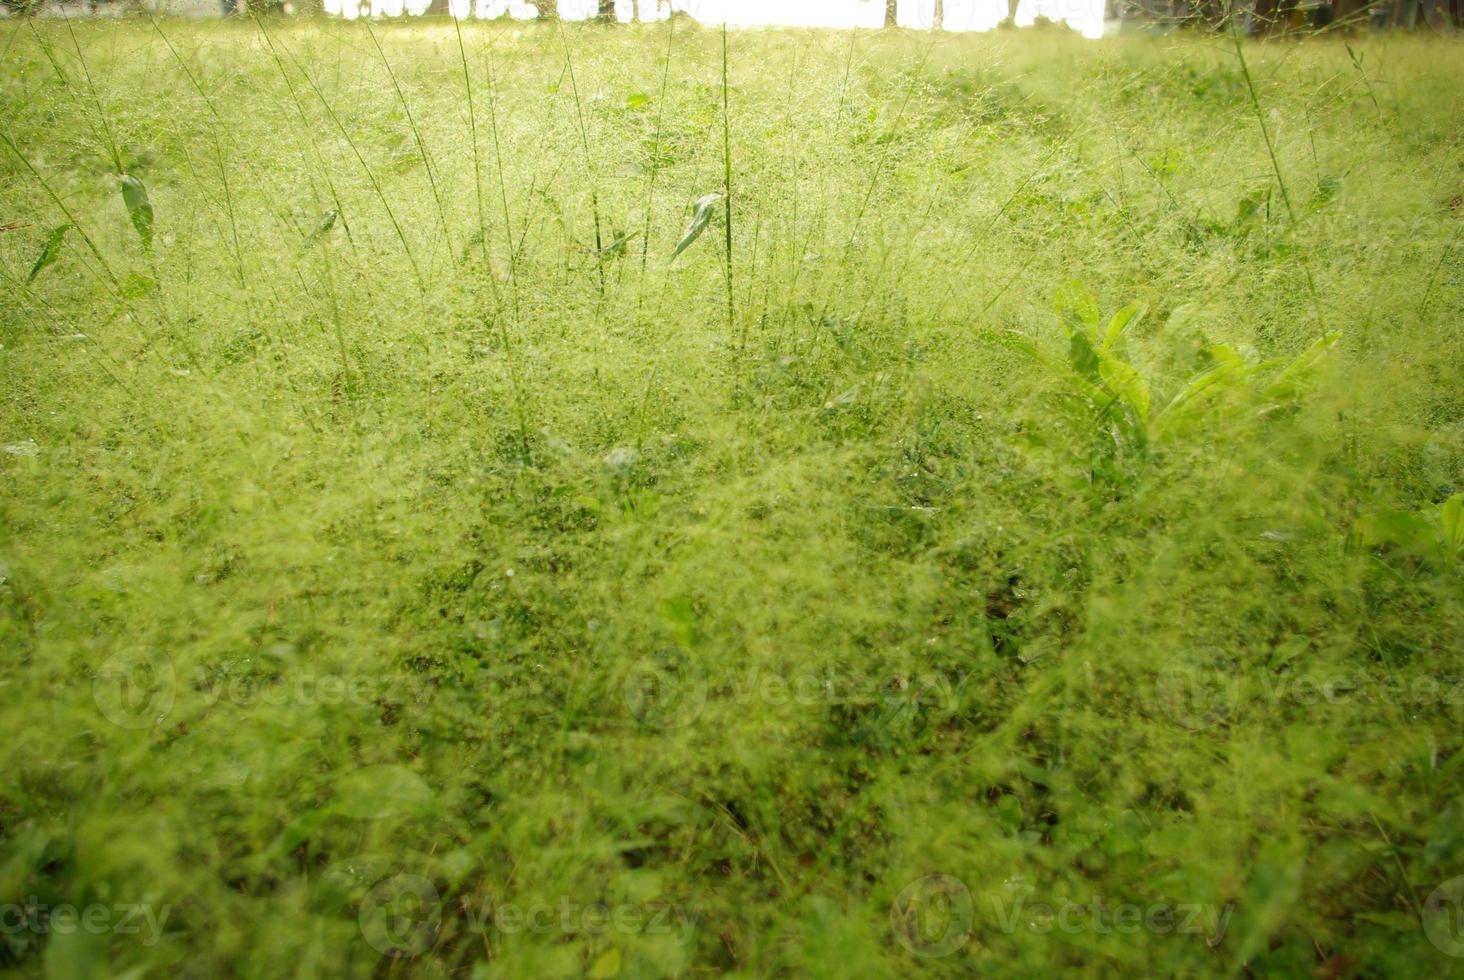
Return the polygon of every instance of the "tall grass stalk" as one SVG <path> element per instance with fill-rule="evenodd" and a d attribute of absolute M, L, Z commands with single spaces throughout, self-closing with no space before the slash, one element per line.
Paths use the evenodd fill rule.
<path fill-rule="evenodd" d="M 135 389 L 121 378 L 112 368 L 120 369 L 121 365 L 100 341 L 86 333 L 83 322 L 75 317 L 69 317 L 42 296 L 31 285 L 0 269 L 0 275 L 16 295 L 28 297 L 36 306 L 44 308 L 45 314 L 54 321 L 68 323 L 75 336 L 85 337 L 82 347 L 87 356 L 96 362 L 97 367 L 132 399 L 136 407 L 155 422 L 160 421 Z"/>
<path fill-rule="evenodd" d="M 277 352 L 280 348 L 274 331 L 269 324 L 270 317 L 257 315 L 258 305 L 251 292 L 241 241 L 234 190 L 224 149 L 223 133 L 225 125 L 215 100 L 163 30 L 158 18 L 149 14 L 150 24 L 209 112 L 209 140 L 224 199 L 225 211 L 229 227 L 229 245 L 234 257 L 235 270 L 244 303 L 268 344 Z M 305 405 L 293 374 L 286 372 L 284 377 L 295 399 L 301 417 L 313 431 L 317 427 Z M 332 293 L 332 307 L 337 330 L 340 330 L 338 306 Z M 278 296 L 277 286 L 272 279 L 266 280 Z M 262 376 L 264 369 L 262 364 L 259 369 Z"/>
<path fill-rule="evenodd" d="M 1240 35 L 1234 24 L 1227 24 L 1241 71 L 1246 83 L 1248 95 L 1264 140 L 1268 155 L 1290 222 L 1292 234 L 1298 238 L 1300 234 L 1299 219 L 1277 157 L 1273 140 L 1260 103 L 1254 80 L 1245 57 Z M 1312 304 L 1318 332 L 1323 334 L 1326 329 L 1319 296 L 1305 249 L 1298 240 L 1303 272 Z"/>
<path fill-rule="evenodd" d="M 248 282 L 240 239 L 233 193 L 229 177 L 229 168 L 225 159 L 220 132 L 223 122 L 216 105 L 197 77 L 163 31 L 156 17 L 149 15 L 149 22 L 204 103 L 210 114 L 210 141 L 223 195 L 230 232 L 230 244 L 235 260 L 235 268 L 241 289 L 247 291 Z"/>
<path fill-rule="evenodd" d="M 490 132 L 494 143 L 495 167 L 497 174 L 505 240 L 508 250 L 509 276 L 513 302 L 513 312 L 516 326 L 521 313 L 517 255 L 512 236 L 505 171 L 501 149 L 497 117 L 497 84 L 491 44 L 485 54 L 488 61 Z M 503 310 L 500 299 L 498 316 L 494 317 L 497 323 L 513 394 L 521 459 L 526 465 L 533 462 L 528 431 L 527 393 L 522 378 L 522 366 L 508 328 L 508 319 Z M 485 235 L 484 245 L 485 263 L 491 251 Z M 495 281 L 494 288 L 495 296 L 499 295 Z M 490 266 L 489 277 L 493 281 L 493 274 Z M 524 232 L 526 238 L 528 230 L 526 222 Z"/>
<path fill-rule="evenodd" d="M 325 111 L 357 160 L 382 206 L 401 244 L 420 291 L 425 294 L 427 290 L 427 285 L 416 256 L 394 211 L 373 170 L 312 75 L 305 69 L 288 49 L 283 49 L 317 97 Z M 273 50 L 274 46 L 260 18 L 256 14 L 255 21 Z"/>
<path fill-rule="evenodd" d="M 657 103 L 657 111 L 649 171 L 646 187 L 642 236 L 641 257 L 642 301 L 644 297 L 644 283 L 647 272 L 652 223 L 655 185 L 659 174 L 665 107 L 675 34 L 675 17 L 667 21 L 667 42 Z"/>
<path fill-rule="evenodd" d="M 528 434 L 526 398 L 513 340 L 491 264 L 491 251 L 481 169 L 481 161 L 471 76 L 459 19 L 453 17 L 454 26 L 468 109 L 474 173 L 475 194 L 485 274 L 494 303 L 492 321 L 498 332 L 514 402 L 518 444 L 521 460 L 526 464 L 532 461 Z M 515 315 L 517 315 L 517 288 L 514 274 L 513 245 L 508 218 L 506 191 L 501 187 L 504 215 L 504 228 L 509 247 L 511 284 L 515 290 Z M 490 123 L 497 153 L 497 131 L 494 86 L 490 70 Z M 502 155 L 497 155 L 500 186 L 503 182 Z"/>
<path fill-rule="evenodd" d="M 97 261 L 104 274 L 110 290 L 120 298 L 120 282 L 90 235 L 72 211 L 6 132 L 0 130 L 0 138 L 32 176 L 83 241 L 88 250 Z"/>
<path fill-rule="evenodd" d="M 498 122 L 497 104 L 498 94 L 496 68 L 491 44 L 486 53 L 489 89 L 490 131 L 494 146 L 495 166 L 502 212 L 503 230 L 509 266 L 509 280 L 513 298 L 515 318 L 521 316 L 517 253 L 513 239 L 505 171 Z M 487 251 L 487 244 L 485 239 L 485 255 Z"/>
<path fill-rule="evenodd" d="M 318 249 L 322 259 L 322 264 L 330 307 L 331 320 L 336 339 L 341 368 L 343 385 L 348 387 L 351 379 L 351 371 L 345 334 L 337 297 L 331 260 L 331 247 L 328 239 L 322 239 Z"/>
<path fill-rule="evenodd" d="M 884 143 L 883 149 L 876 163 L 873 174 L 856 210 L 844 252 L 846 272 L 852 270 L 852 264 L 848 261 L 854 252 L 865 215 L 882 178 L 885 174 L 895 139 L 920 79 L 920 75 L 934 48 L 936 41 L 933 37 L 925 46 L 921 57 L 911 75 L 906 91 Z M 824 315 L 832 308 L 835 292 L 839 287 L 838 283 L 831 282 L 823 306 Z M 872 281 L 868 284 L 871 290 L 877 288 L 877 283 Z"/>
<path fill-rule="evenodd" d="M 124 171 L 119 148 L 109 115 L 102 104 L 88 65 L 83 54 L 70 17 L 63 12 L 63 19 L 80 64 L 98 116 L 98 123 L 104 135 L 104 141 L 111 155 L 115 170 L 120 175 Z M 33 22 L 31 30 L 35 30 Z"/>
<path fill-rule="evenodd" d="M 910 81 L 890 129 L 886 135 L 883 149 L 867 188 L 855 213 L 847 247 L 852 248 L 856 241 L 865 215 L 887 167 L 890 156 L 906 112 L 920 80 L 920 75 L 934 48 L 936 41 L 934 38 L 925 45 L 924 51 L 911 76 Z"/>
<path fill-rule="evenodd" d="M 491 281 L 492 273 L 486 258 L 488 253 L 486 209 L 483 196 L 480 153 L 477 132 L 472 82 L 459 18 L 452 16 L 464 84 L 464 92 L 468 112 L 470 147 L 473 164 L 475 196 L 478 220 L 477 238 L 484 249 L 486 274 Z"/>
<path fill-rule="evenodd" d="M 9 32 L 3 49 L 0 49 L 0 64 L 3 64 L 13 44 L 21 29 L 23 23 L 30 23 L 30 18 L 16 18 L 16 24 Z"/>
<path fill-rule="evenodd" d="M 161 293 L 161 279 L 158 273 L 156 253 L 148 242 L 143 242 L 143 248 L 153 285 L 145 291 L 155 307 L 162 328 L 184 354 L 192 367 L 205 374 L 211 373 L 200 359 L 193 343 L 184 332 L 179 329 L 163 300 Z M 119 180 L 125 173 L 119 145 L 110 117 L 102 103 L 88 63 L 75 32 L 71 18 L 63 14 L 63 19 L 74 48 L 98 117 L 97 122 Z M 127 298 L 122 297 L 124 305 L 128 304 Z"/>
<path fill-rule="evenodd" d="M 733 249 L 733 187 L 729 104 L 727 23 L 723 21 L 721 35 L 721 52 L 723 147 L 724 205 L 724 239 L 727 322 L 729 333 L 735 328 L 735 315 Z M 739 341 L 739 346 L 745 346 L 745 333 Z"/>
<path fill-rule="evenodd" d="M 119 180 L 123 176 L 122 149 L 117 142 L 117 134 L 111 122 L 111 115 L 101 103 L 101 96 L 91 72 L 71 18 L 63 12 L 61 19 L 76 51 L 76 60 L 82 67 L 82 75 L 86 80 L 86 91 L 91 92 L 92 104 L 97 110 L 97 121 Z M 193 367 L 208 375 L 208 371 L 200 360 L 193 344 L 174 323 L 161 295 L 161 281 L 158 275 L 157 254 L 146 241 L 142 247 L 155 286 L 147 291 L 157 309 L 161 324 Z M 36 28 L 32 22 L 32 32 Z"/>
<path fill-rule="evenodd" d="M 266 30 L 257 15 L 252 14 L 254 22 L 264 39 L 302 125 L 302 139 L 309 155 L 326 186 L 338 217 L 354 251 L 356 247 L 350 225 L 348 213 L 327 165 L 312 135 L 315 127 L 306 111 L 302 100 L 272 38 Z"/>
<path fill-rule="evenodd" d="M 465 976 L 483 961 L 482 918 L 498 906 L 560 905 L 565 892 L 661 905 L 717 893 L 716 921 L 664 907 L 672 939 L 521 929 L 488 950 L 500 972 L 820 974 L 847 960 L 893 976 L 919 969 L 929 903 L 985 902 L 985 883 L 1019 878 L 1030 902 L 1154 885 L 1154 901 L 1235 912 L 1227 932 L 1185 939 L 1088 928 L 1083 954 L 1163 976 L 1321 973 L 1344 958 L 1361 976 L 1389 976 L 1445 955 L 1401 917 L 1464 868 L 1450 853 L 1464 742 L 1447 690 L 1463 614 L 1457 346 L 1464 300 L 1450 127 L 1464 110 L 1464 66 L 1438 38 L 1399 37 L 1382 125 L 1337 42 L 1244 44 L 1330 326 L 1349 342 L 1284 357 L 1315 336 L 1287 214 L 1229 38 L 1083 39 L 1056 30 L 941 36 L 891 134 L 927 34 L 738 31 L 737 125 L 730 123 L 731 24 L 564 32 L 584 91 L 579 134 L 560 35 L 554 25 L 493 25 L 411 22 L 376 33 L 421 134 L 419 147 L 363 24 L 265 19 L 278 59 L 254 26 L 159 20 L 173 52 L 139 19 L 73 25 L 125 167 L 154 191 L 159 288 L 147 274 L 94 103 L 63 23 L 36 20 L 54 67 L 24 25 L 0 68 L 0 130 L 46 180 L 59 208 L 0 139 L 0 423 L 0 723 L 21 766 L 0 781 L 8 878 L 41 895 L 94 895 L 142 877 L 147 895 L 188 899 L 155 944 L 120 934 L 0 941 L 0 959 L 22 973 L 235 973 Z M 1071 945 L 974 915 L 948 971 L 997 949 L 1013 975 L 1057 976 L 1077 962 Z M 420 298 L 377 196 L 285 49 L 311 72 L 388 194 L 430 287 Z M 643 271 L 616 222 L 669 253 L 682 198 L 715 192 L 684 261 Z M 401 899 L 403 878 L 441 890 L 440 922 L 405 937 L 357 913 Z M 602 208 L 605 292 L 597 305 L 582 151 L 587 134 Z M 423 148 L 460 258 L 446 269 Z M 152 306 L 158 297 L 209 373 L 191 369 Z M 226 163 L 247 287 L 241 292 L 218 157 Z M 731 187 L 732 331 L 727 328 L 726 180 Z M 1234 679 L 1261 674 L 1277 687 L 1236 703 Z M 172 669 L 170 701 L 147 691 L 151 661 Z M 1331 706 L 1314 696 L 1329 676 L 1349 679 Z M 639 163 L 658 128 L 655 184 Z M 354 219 L 345 238 L 327 176 Z M 854 248 L 842 251 L 873 182 Z"/>
<path fill-rule="evenodd" d="M 569 46 L 561 20 L 556 20 L 565 59 L 565 67 L 570 81 L 583 153 L 586 178 L 589 185 L 594 223 L 596 265 L 600 294 L 603 298 L 605 288 L 604 262 L 598 261 L 603 250 L 602 225 L 598 195 L 598 184 L 588 139 L 588 133 Z"/>
<path fill-rule="evenodd" d="M 446 212 L 428 151 L 399 80 L 367 18 L 364 24 L 391 82 L 399 103 L 403 109 L 428 180 L 430 191 L 436 207 L 450 264 L 455 252 Z"/>
<path fill-rule="evenodd" d="M 123 290 L 122 284 L 93 240 L 43 175 L 39 172 L 6 132 L 0 131 L 0 138 L 34 178 L 81 238 L 102 270 L 101 276 L 87 267 L 117 303 L 119 309 L 132 309 L 132 302 Z M 193 346 L 176 328 L 157 294 L 159 290 L 153 289 L 152 294 L 164 332 L 168 334 L 193 366 L 202 370 L 202 365 Z M 147 337 L 139 328 L 139 333 L 146 343 Z"/>
<path fill-rule="evenodd" d="M 996 225 L 1023 193 L 1056 156 L 1070 144 L 1071 137 L 1055 145 L 1038 164 L 1027 169 L 1014 189 L 979 230 L 971 234 L 971 244 L 956 265 L 958 269 L 970 265 Z M 953 276 L 943 289 L 935 307 L 935 316 L 939 318 L 944 315 L 955 293 L 957 281 Z"/>
<path fill-rule="evenodd" d="M 821 175 L 818 197 L 819 204 L 802 240 L 801 246 L 794 252 L 785 295 L 785 305 L 791 305 L 803 271 L 804 258 L 812 249 L 814 236 L 822 231 L 826 214 L 827 203 L 827 175 Z M 851 30 L 840 83 L 839 96 L 835 111 L 829 122 L 826 136 L 831 139 L 838 132 L 848 98 L 849 84 L 852 73 L 852 66 L 858 38 L 858 30 Z"/>
<path fill-rule="evenodd" d="M 788 138 L 790 152 L 787 166 L 789 177 L 788 184 L 791 191 L 791 198 L 784 225 L 786 238 L 796 242 L 799 221 L 801 200 L 799 138 Z M 795 116 L 799 59 L 796 50 L 791 60 L 788 82 L 787 108 L 784 121 L 785 131 L 791 136 L 799 131 Z M 790 266 L 788 277 L 790 281 L 796 277 L 802 256 L 794 248 L 790 253 Z M 773 286 L 770 278 L 768 289 Z"/>
<path fill-rule="evenodd" d="M 1439 275 L 1458 242 L 1464 235 L 1464 224 L 1455 227 L 1454 233 L 1441 251 L 1438 262 L 1434 265 L 1427 280 L 1417 307 L 1417 315 L 1421 320 L 1425 314 L 1435 288 Z"/>

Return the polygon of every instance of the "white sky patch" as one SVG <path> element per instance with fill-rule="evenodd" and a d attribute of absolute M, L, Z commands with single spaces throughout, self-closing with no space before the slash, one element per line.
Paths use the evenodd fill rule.
<path fill-rule="evenodd" d="M 1104 7 L 1102 2 L 1092 3 L 1087 0 L 1021 0 L 1014 22 L 1019 27 L 1030 26 L 1039 15 L 1053 21 L 1061 21 L 1090 39 L 1102 37 L 1104 24 Z"/>
<path fill-rule="evenodd" d="M 760 26 L 846 28 L 878 28 L 883 24 L 884 0 L 669 0 L 639 0 L 642 19 L 665 20 L 672 9 L 686 12 L 705 24 L 725 23 L 739 27 Z M 1029 26 L 1040 16 L 1064 23 L 1093 39 L 1103 34 L 1104 0 L 1020 0 L 1016 17 L 1017 26 Z M 945 0 L 944 28 L 951 31 L 987 31 L 997 26 L 1007 13 L 1006 0 Z M 431 0 L 323 0 L 326 12 L 352 19 L 367 13 L 377 16 L 398 16 L 405 12 L 417 15 L 426 11 Z M 507 15 L 517 19 L 532 19 L 537 11 L 525 0 L 447 0 L 453 17 L 492 19 Z M 929 29 L 933 23 L 934 0 L 899 0 L 898 20 L 902 28 Z M 583 20 L 595 15 L 597 0 L 558 0 L 559 15 L 567 20 Z M 629 22 L 634 16 L 634 0 L 616 0 L 617 19 Z"/>

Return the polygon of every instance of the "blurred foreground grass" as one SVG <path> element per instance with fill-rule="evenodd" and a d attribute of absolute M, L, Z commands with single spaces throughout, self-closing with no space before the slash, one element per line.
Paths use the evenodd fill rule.
<path fill-rule="evenodd" d="M 1463 62 L 1448 41 L 1398 38 L 1247 45 L 1248 82 L 1230 42 L 1212 37 L 1083 42 L 1063 34 L 735 33 L 728 40 L 733 232 L 729 265 L 721 202 L 698 240 L 669 262 L 698 197 L 725 189 L 721 34 L 688 26 L 602 30 L 437 25 L 48 23 L 5 26 L 0 233 L 0 482 L 0 962 L 28 976 L 260 976 L 1052 975 L 1436 976 L 1459 972 L 1464 939 L 1449 911 L 1464 894 L 1462 516 L 1447 502 L 1464 488 Z M 1110 316 L 1136 300 L 1145 310 L 1109 337 Z"/>

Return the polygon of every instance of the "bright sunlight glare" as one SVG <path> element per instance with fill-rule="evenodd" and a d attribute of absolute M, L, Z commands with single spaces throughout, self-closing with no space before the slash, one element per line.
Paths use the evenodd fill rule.
<path fill-rule="evenodd" d="M 880 28 L 884 11 L 878 0 L 676 0 L 671 4 L 650 0 L 641 0 L 642 18 L 666 19 L 672 9 L 684 11 L 705 24 L 725 23 L 737 27 L 775 26 L 779 27 Z M 1020 0 L 1015 20 L 1018 27 L 1031 26 L 1039 16 L 1064 23 L 1088 38 L 1102 37 L 1104 25 L 1104 0 Z M 951 31 L 986 31 L 995 28 L 1006 15 L 1006 0 L 945 0 L 944 29 Z M 323 0 L 326 12 L 352 19 L 367 13 L 373 16 L 421 15 L 426 12 L 431 0 L 369 0 L 358 5 L 354 0 Z M 526 21 L 537 16 L 533 5 L 519 0 L 449 0 L 449 10 L 457 18 L 494 19 L 505 15 Z M 934 16 L 934 0 L 900 4 L 899 26 L 916 29 L 930 29 Z M 595 14 L 595 0 L 559 0 L 559 15 L 568 20 L 585 20 Z M 617 17 L 624 22 L 635 19 L 634 0 L 617 0 Z"/>

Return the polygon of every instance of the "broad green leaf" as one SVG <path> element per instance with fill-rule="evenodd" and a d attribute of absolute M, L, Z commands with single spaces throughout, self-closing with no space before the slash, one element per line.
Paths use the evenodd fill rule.
<path fill-rule="evenodd" d="M 658 609 L 661 621 L 666 630 L 684 648 L 691 649 L 697 645 L 698 626 L 697 619 L 691 599 L 684 595 L 661 601 Z"/>
<path fill-rule="evenodd" d="M 1101 387 L 1097 384 L 1089 381 L 1080 375 L 1067 371 L 1062 372 L 1065 380 L 1076 392 L 1095 407 L 1101 407 L 1111 403 L 1112 397 Z"/>
<path fill-rule="evenodd" d="M 640 234 L 636 231 L 627 233 L 617 229 L 611 242 L 605 245 L 597 251 L 597 260 L 602 262 L 608 259 L 622 257 L 626 252 L 626 245 Z"/>
<path fill-rule="evenodd" d="M 1235 225 L 1242 225 L 1253 220 L 1266 202 L 1269 196 L 1269 189 L 1257 189 L 1238 201 Z"/>
<path fill-rule="evenodd" d="M 1363 543 L 1370 546 L 1390 544 L 1412 550 L 1424 550 L 1428 545 L 1431 535 L 1430 525 L 1417 514 L 1401 511 L 1387 511 L 1367 515 L 1357 520 L 1356 529 Z"/>
<path fill-rule="evenodd" d="M 1110 319 L 1104 332 L 1102 346 L 1108 350 L 1112 350 L 1127 329 L 1143 318 L 1147 311 L 1147 307 L 1141 303 L 1134 302 L 1116 312 Z"/>
<path fill-rule="evenodd" d="M 1077 281 L 1071 281 L 1059 287 L 1053 296 L 1053 310 L 1063 321 L 1071 326 L 1075 323 L 1084 327 L 1090 340 L 1096 343 L 1100 314 L 1097 302 L 1087 288 Z"/>
<path fill-rule="evenodd" d="M 1216 389 L 1227 387 L 1226 382 L 1231 373 L 1229 368 L 1217 367 L 1196 376 L 1165 408 L 1161 414 L 1176 418 L 1195 411 L 1197 407 L 1207 402 Z"/>
<path fill-rule="evenodd" d="M 712 192 L 701 197 L 695 203 L 692 218 L 671 256 L 673 261 L 704 232 L 710 221 L 715 204 L 724 196 L 719 192 Z"/>
<path fill-rule="evenodd" d="M 129 272 L 125 279 L 120 283 L 120 292 L 125 299 L 138 299 L 153 291 L 157 286 L 156 280 L 136 272 Z"/>
<path fill-rule="evenodd" d="M 1464 548 L 1464 493 L 1453 494 L 1440 508 L 1439 523 L 1446 552 L 1454 552 Z"/>
<path fill-rule="evenodd" d="M 325 212 L 315 227 L 306 238 L 305 245 L 307 249 L 312 246 L 329 232 L 333 227 L 338 217 L 338 213 L 334 208 Z M 470 242 L 469 247 L 482 241 L 481 232 L 473 237 L 475 238 Z M 466 248 L 464 254 L 466 258 Z"/>
<path fill-rule="evenodd" d="M 1322 208 L 1334 198 L 1342 186 L 1341 178 L 1333 175 L 1328 175 L 1320 178 L 1308 203 L 1309 208 L 1314 211 Z"/>
<path fill-rule="evenodd" d="M 120 178 L 121 193 L 131 221 L 140 238 L 145 252 L 151 253 L 153 238 L 153 208 L 149 199 L 147 190 L 142 181 L 132 175 L 122 174 Z"/>
<path fill-rule="evenodd" d="M 1074 331 L 1071 336 L 1069 355 L 1069 362 L 1074 372 L 1085 377 L 1094 378 L 1098 377 L 1099 358 L 1088 338 L 1083 333 Z"/>
<path fill-rule="evenodd" d="M 26 283 L 33 282 L 44 269 L 55 261 L 59 254 L 62 243 L 67 232 L 74 226 L 70 222 L 54 228 L 49 234 L 42 250 L 31 269 L 27 277 Z"/>
<path fill-rule="evenodd" d="M 1147 384 L 1134 368 L 1117 357 L 1104 351 L 1100 353 L 1099 373 L 1106 385 L 1121 399 L 1131 407 L 1140 420 L 1147 421 L 1150 405 L 1150 392 Z"/>
<path fill-rule="evenodd" d="M 1070 367 L 1044 351 L 1030 338 L 1016 331 L 1008 330 L 993 333 L 994 337 L 1006 345 L 1032 358 L 1050 369 L 1064 380 L 1081 396 L 1097 407 L 1111 401 L 1109 395 L 1101 388 Z"/>
<path fill-rule="evenodd" d="M 622 954 L 618 948 L 611 947 L 600 954 L 592 964 L 588 977 L 592 980 L 610 980 L 620 974 L 622 966 Z"/>
<path fill-rule="evenodd" d="M 44 951 L 44 977 L 48 980 L 100 980 L 112 973 L 105 955 L 104 938 L 91 929 L 75 928 L 73 924 L 66 929 L 56 928 L 49 930 Z"/>
<path fill-rule="evenodd" d="M 1329 332 L 1321 337 L 1287 366 L 1272 382 L 1266 390 L 1266 395 L 1272 399 L 1290 397 L 1296 394 L 1300 385 L 1311 371 L 1337 342 L 1340 337 L 1339 332 Z"/>
<path fill-rule="evenodd" d="M 1059 374 L 1070 374 L 1068 368 L 1042 350 L 1030 337 L 1017 331 L 1008 329 L 1003 331 L 993 332 L 992 336 L 1003 344 L 1028 356 Z"/>
<path fill-rule="evenodd" d="M 313 833 L 332 815 L 328 809 L 310 809 L 301 814 L 289 823 L 278 835 L 265 853 L 281 860 L 302 843 L 310 839 Z"/>
<path fill-rule="evenodd" d="M 1245 390 L 1251 368 L 1242 354 L 1224 345 L 1215 345 L 1208 350 L 1215 366 L 1191 379 L 1187 385 L 1159 414 L 1170 432 L 1179 430 L 1192 421 L 1207 407 L 1213 407 L 1225 394 Z"/>
<path fill-rule="evenodd" d="M 1207 352 L 1217 368 L 1236 373 L 1244 373 L 1249 367 L 1249 363 L 1242 353 L 1224 344 L 1217 344 L 1210 347 Z"/>
<path fill-rule="evenodd" d="M 26 887 L 26 881 L 46 863 L 44 857 L 51 838 L 47 832 L 36 826 L 21 824 L 7 840 L 5 857 L 0 860 L 0 894 L 16 894 Z M 9 793 L 9 786 L 4 790 Z"/>

